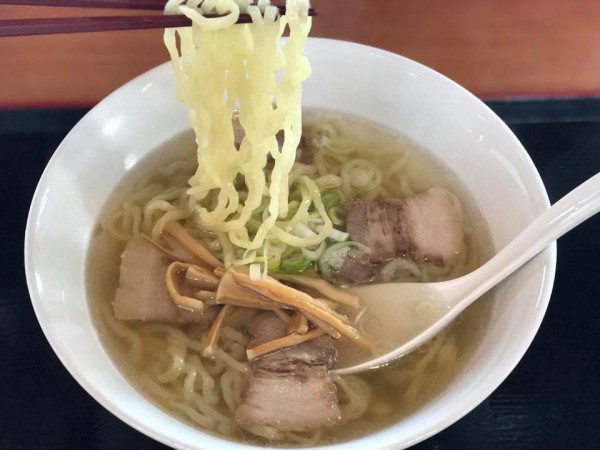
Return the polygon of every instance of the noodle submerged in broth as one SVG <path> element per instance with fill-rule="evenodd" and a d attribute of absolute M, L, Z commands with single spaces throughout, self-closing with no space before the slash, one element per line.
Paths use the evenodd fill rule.
<path fill-rule="evenodd" d="M 309 110 L 302 121 L 301 86 L 311 69 L 302 51 L 311 25 L 307 1 L 288 0 L 284 17 L 266 1 L 216 0 L 192 1 L 170 0 L 165 12 L 186 14 L 194 26 L 165 32 L 180 99 L 186 104 L 195 137 L 181 136 L 151 156 L 116 191 L 104 210 L 88 256 L 88 293 L 99 331 L 111 355 L 133 383 L 163 409 L 206 432 L 251 443 L 301 446 L 342 441 L 380 429 L 411 413 L 440 392 L 459 371 L 478 339 L 487 305 L 479 301 L 454 324 L 422 348 L 392 366 L 359 376 L 339 376 L 328 371 L 336 366 L 367 357 L 381 337 L 377 335 L 377 319 L 360 307 L 360 301 L 345 289 L 348 284 L 395 281 L 436 281 L 460 276 L 479 266 L 488 255 L 486 228 L 453 175 L 411 141 L 367 121 L 333 112 Z M 406 322 L 426 321 L 433 312 L 424 300 Z M 253 18 L 251 25 L 233 25 L 242 11 Z M 290 39 L 280 46 L 280 38 L 287 27 Z M 215 19 L 202 16 L 208 12 L 222 15 Z"/>
<path fill-rule="evenodd" d="M 271 427 L 244 428 L 235 423 L 235 413 L 243 401 L 250 369 L 246 351 L 251 338 L 246 331 L 245 318 L 235 318 L 222 329 L 218 349 L 213 359 L 202 356 L 208 339 L 206 326 L 160 322 L 124 321 L 115 319 L 112 305 L 119 282 L 119 259 L 127 241 L 136 234 L 149 233 L 160 218 L 186 201 L 187 181 L 196 168 L 192 135 L 184 135 L 155 152 L 119 187 L 105 208 L 101 222 L 105 225 L 92 242 L 88 259 L 88 293 L 98 328 L 110 354 L 132 383 L 164 410 L 203 430 L 226 438 L 259 444 L 298 446 L 343 441 L 377 431 L 413 413 L 441 392 L 457 376 L 477 344 L 489 314 L 489 302 L 477 302 L 452 325 L 427 345 L 389 367 L 356 376 L 331 376 L 336 387 L 342 419 L 337 425 L 306 432 L 279 431 Z M 459 276 L 480 265 L 490 253 L 486 229 L 476 210 L 470 207 L 469 197 L 451 173 L 411 141 L 370 122 L 344 115 L 322 111 L 310 111 L 305 114 L 303 160 L 295 168 L 316 180 L 329 174 L 340 174 L 345 164 L 357 159 L 367 161 L 382 175 L 375 197 L 403 199 L 434 186 L 441 186 L 457 194 L 463 207 L 465 234 L 465 255 L 450 268 L 434 264 L 419 264 L 417 275 L 409 271 L 397 275 L 399 280 L 426 281 Z M 331 139 L 333 134 L 343 142 L 353 142 L 353 147 L 337 154 L 329 148 L 321 148 L 316 137 Z M 347 342 L 336 342 L 339 353 L 338 363 L 355 360 L 359 348 Z M 195 235 L 207 242 L 206 233 L 196 230 Z M 359 320 L 367 333 L 371 323 Z M 427 305 L 423 305 L 421 313 L 427 315 Z"/>

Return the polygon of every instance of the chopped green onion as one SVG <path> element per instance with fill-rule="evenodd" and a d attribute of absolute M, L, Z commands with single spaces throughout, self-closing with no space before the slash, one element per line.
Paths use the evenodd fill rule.
<path fill-rule="evenodd" d="M 294 252 L 293 254 L 287 257 L 282 258 L 279 270 L 280 273 L 293 274 L 302 272 L 312 267 L 313 262 L 306 258 L 302 252 Z"/>
<path fill-rule="evenodd" d="M 256 256 L 253 262 L 256 263 L 261 263 L 263 266 L 266 260 L 267 265 L 267 269 L 268 273 L 275 273 L 279 272 L 280 268 L 281 258 L 281 252 L 270 252 L 265 256 Z"/>
<path fill-rule="evenodd" d="M 352 241 L 343 242 L 337 243 L 327 248 L 321 257 L 318 262 L 318 267 L 320 274 L 328 281 L 336 283 L 336 273 L 340 271 L 350 250 L 354 248 L 358 249 L 364 252 L 368 252 L 370 250 L 365 245 Z"/>
<path fill-rule="evenodd" d="M 249 267 L 249 273 L 250 279 L 254 281 L 262 279 L 260 263 L 251 263 Z"/>
<path fill-rule="evenodd" d="M 348 240 L 350 236 L 349 233 L 338 230 L 334 228 L 329 236 L 329 238 L 335 241 L 341 242 L 346 241 Z"/>
<path fill-rule="evenodd" d="M 325 210 L 327 211 L 333 207 L 338 206 L 340 202 L 340 196 L 338 192 L 330 190 L 326 190 L 321 192 L 321 200 L 323 204 Z"/>
<path fill-rule="evenodd" d="M 306 248 L 302 248 L 301 250 L 304 256 L 310 260 L 313 261 L 317 261 L 321 256 L 325 250 L 327 246 L 325 241 L 323 241 L 315 250 L 311 250 Z"/>
<path fill-rule="evenodd" d="M 334 225 L 338 226 L 343 224 L 344 220 L 342 218 L 342 209 L 341 205 L 342 199 L 340 192 L 332 190 L 326 190 L 321 193 L 321 197 L 324 208 L 327 214 L 332 221 Z"/>
<path fill-rule="evenodd" d="M 270 255 L 267 262 L 267 269 L 269 273 L 278 273 L 280 270 L 281 263 L 281 259 L 279 255 Z"/>
<path fill-rule="evenodd" d="M 337 206 L 327 210 L 327 213 L 333 224 L 334 225 L 338 226 L 342 225 L 346 222 L 345 221 L 341 216 L 341 208 Z"/>
<path fill-rule="evenodd" d="M 320 216 L 318 217 L 311 217 L 309 216 L 307 220 L 308 224 L 316 229 L 316 227 L 322 227 L 324 224 L 324 220 Z"/>
<path fill-rule="evenodd" d="M 325 210 L 326 211 L 335 206 L 339 205 L 341 199 L 340 195 L 337 191 L 331 190 L 324 190 L 320 192 L 321 197 L 321 201 Z M 314 203 L 311 203 L 309 210 L 311 212 L 316 210 Z"/>

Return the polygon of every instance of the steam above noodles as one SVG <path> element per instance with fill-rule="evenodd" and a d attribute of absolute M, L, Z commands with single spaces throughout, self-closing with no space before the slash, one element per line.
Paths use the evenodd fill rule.
<path fill-rule="evenodd" d="M 300 248 L 317 246 L 332 233 L 332 223 L 323 206 L 318 185 L 310 177 L 302 176 L 292 182 L 289 177 L 300 141 L 302 129 L 301 95 L 303 81 L 310 75 L 310 65 L 302 53 L 311 25 L 307 0 L 292 0 L 287 2 L 286 14 L 280 18 L 278 9 L 263 0 L 254 5 L 247 1 L 216 1 L 192 2 L 170 1 L 166 7 L 166 13 L 183 13 L 193 21 L 194 27 L 165 31 L 165 42 L 172 59 L 179 97 L 185 102 L 198 144 L 198 170 L 190 180 L 189 196 L 191 220 L 204 229 L 218 234 L 222 246 L 225 265 L 240 265 L 261 261 L 266 263 L 271 258 L 277 261 L 288 245 Z M 253 24 L 232 26 L 237 20 L 241 11 L 252 16 Z M 241 142 L 237 143 L 232 119 L 236 115 L 243 130 Z M 287 26 L 290 38 L 281 48 L 280 39 Z M 274 163 L 268 177 L 265 173 L 265 167 L 271 158 Z M 226 14 L 218 18 L 207 18 L 202 15 L 209 13 Z M 156 232 L 171 218 L 167 216 L 158 225 Z M 290 187 L 298 200 L 290 203 Z M 280 147 L 277 137 L 279 132 L 284 136 Z M 311 202 L 316 211 L 308 212 Z"/>

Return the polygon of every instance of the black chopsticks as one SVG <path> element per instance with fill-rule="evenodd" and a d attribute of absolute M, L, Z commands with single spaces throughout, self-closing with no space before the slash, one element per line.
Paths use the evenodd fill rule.
<path fill-rule="evenodd" d="M 0 37 L 70 33 L 144 29 L 181 27 L 190 26 L 191 22 L 187 17 L 180 15 L 155 15 L 147 15 L 54 18 L 8 19 L 0 20 Z M 166 0 L 0 0 L 0 5 L 40 6 L 124 9 L 158 11 L 163 11 Z M 237 23 L 251 23 L 251 17 L 246 14 L 240 14 Z M 317 11 L 313 8 L 309 8 L 309 16 L 315 16 Z M 280 14 L 285 14 L 285 7 L 279 6 Z M 205 15 L 205 17 L 219 17 L 216 15 Z"/>

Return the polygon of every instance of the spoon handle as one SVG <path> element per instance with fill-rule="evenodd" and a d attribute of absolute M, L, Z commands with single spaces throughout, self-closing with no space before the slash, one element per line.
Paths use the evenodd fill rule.
<path fill-rule="evenodd" d="M 470 287 L 472 295 L 465 296 L 461 302 L 470 303 L 497 284 L 543 250 L 551 243 L 593 215 L 600 211 L 600 174 L 597 174 L 566 195 L 539 216 L 529 225 L 510 243 L 485 264 L 471 274 L 473 283 Z M 472 285 L 477 283 L 477 287 Z"/>

